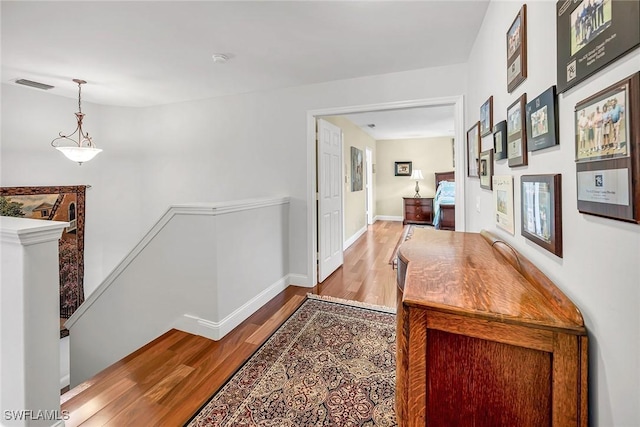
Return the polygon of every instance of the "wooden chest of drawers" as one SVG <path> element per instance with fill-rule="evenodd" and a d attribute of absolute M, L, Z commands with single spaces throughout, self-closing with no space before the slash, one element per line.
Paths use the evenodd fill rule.
<path fill-rule="evenodd" d="M 425 198 L 403 197 L 404 205 L 404 217 L 403 224 L 425 224 L 432 225 L 433 221 L 433 198 Z"/>

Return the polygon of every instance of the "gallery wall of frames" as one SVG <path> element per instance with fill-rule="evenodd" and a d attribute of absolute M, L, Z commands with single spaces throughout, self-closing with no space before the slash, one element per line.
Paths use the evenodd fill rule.
<path fill-rule="evenodd" d="M 559 128 L 559 95 L 579 85 L 640 46 L 640 1 L 590 0 L 561 0 L 556 3 L 557 82 L 540 93 L 511 97 L 512 93 L 527 79 L 527 5 L 523 4 L 506 31 L 506 89 L 511 98 L 505 112 L 494 112 L 494 98 L 491 94 L 479 108 L 479 121 L 473 123 L 466 134 L 467 177 L 479 178 L 480 188 L 493 192 L 495 225 L 511 234 L 515 234 L 514 215 L 520 215 L 520 234 L 562 259 L 562 175 L 550 169 L 546 174 L 521 175 L 517 184 L 512 175 L 494 175 L 494 164 L 506 164 L 510 168 L 526 168 L 531 160 L 529 153 L 549 149 L 561 143 Z M 574 130 L 574 140 L 561 142 L 575 145 L 575 165 L 577 188 L 577 208 L 580 213 L 640 224 L 640 71 L 621 80 L 599 90 L 572 106 L 574 112 L 573 123 L 562 123 L 562 127 L 571 126 Z M 482 151 L 482 136 L 493 135 L 493 148 Z M 514 206 L 514 185 L 518 185 L 520 193 L 520 206 Z M 495 124 L 494 117 L 507 117 Z"/>

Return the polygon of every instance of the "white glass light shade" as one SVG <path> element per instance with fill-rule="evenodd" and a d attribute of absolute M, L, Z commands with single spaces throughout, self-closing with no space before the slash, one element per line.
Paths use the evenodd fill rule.
<path fill-rule="evenodd" d="M 424 178 L 420 169 L 414 169 L 412 172 L 411 179 L 414 180 L 423 180 Z"/>
<path fill-rule="evenodd" d="M 102 151 L 102 149 L 95 148 L 89 147 L 67 146 L 54 147 L 61 152 L 69 159 L 80 164 L 89 161 Z"/>

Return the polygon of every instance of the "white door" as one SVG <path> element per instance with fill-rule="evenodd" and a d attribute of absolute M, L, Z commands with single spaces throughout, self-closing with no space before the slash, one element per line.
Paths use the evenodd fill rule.
<path fill-rule="evenodd" d="M 318 118 L 318 264 L 318 282 L 322 282 L 339 267 L 343 264 L 342 219 L 342 132 L 340 128 Z"/>
<path fill-rule="evenodd" d="M 366 202 L 367 224 L 373 224 L 373 170 L 372 155 L 372 151 L 369 147 L 365 147 L 366 173 Z"/>

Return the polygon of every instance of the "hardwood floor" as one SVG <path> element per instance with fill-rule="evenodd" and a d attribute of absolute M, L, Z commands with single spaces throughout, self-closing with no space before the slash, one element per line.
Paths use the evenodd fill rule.
<path fill-rule="evenodd" d="M 401 222 L 378 221 L 345 252 L 344 265 L 322 283 L 313 288 L 290 286 L 221 340 L 215 341 L 175 330 L 171 330 L 68 392 L 61 397 L 62 409 L 68 411 L 70 419 L 64 422 L 66 426 L 181 426 L 203 405 L 304 300 L 308 292 L 381 305 L 396 307 L 395 272 L 388 262 L 404 229 Z"/>

